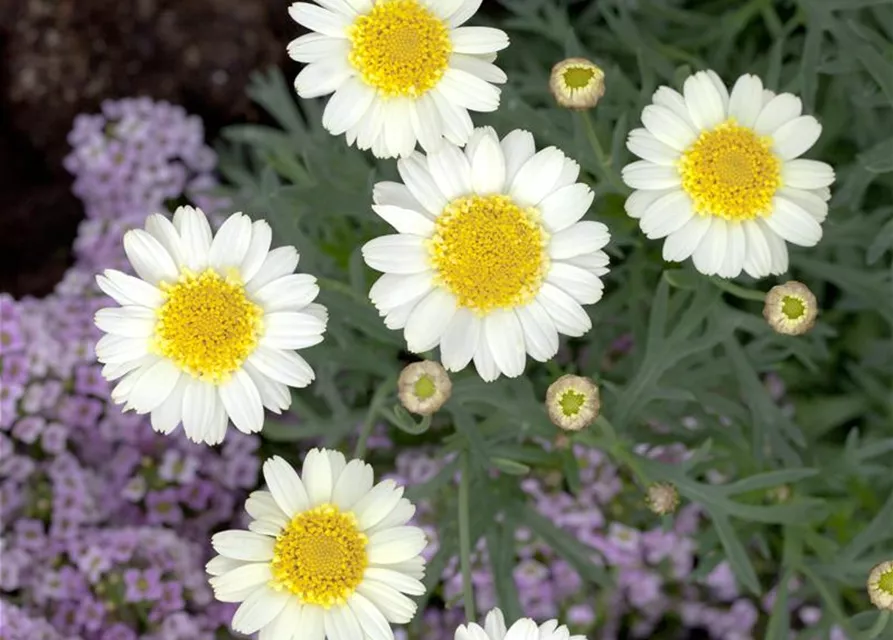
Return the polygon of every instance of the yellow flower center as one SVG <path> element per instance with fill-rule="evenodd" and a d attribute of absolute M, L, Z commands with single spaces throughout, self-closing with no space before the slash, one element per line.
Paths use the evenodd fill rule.
<path fill-rule="evenodd" d="M 415 383 L 413 388 L 413 392 L 416 397 L 422 400 L 430 399 L 436 392 L 436 385 L 430 376 L 426 375 L 422 375 Z"/>
<path fill-rule="evenodd" d="M 459 305 L 482 315 L 498 308 L 510 308 L 528 303 L 536 296 L 547 272 L 549 261 L 546 249 L 548 237 L 540 221 L 539 211 L 534 208 L 522 209 L 505 195 L 461 197 L 450 203 L 437 219 L 435 233 L 427 243 L 430 258 L 438 283 L 456 296 Z"/>
<path fill-rule="evenodd" d="M 577 415 L 584 404 L 586 399 L 585 395 L 575 390 L 569 389 L 560 398 L 559 403 L 562 413 L 568 417 L 572 417 Z"/>
<path fill-rule="evenodd" d="M 804 316 L 806 309 L 805 301 L 800 297 L 792 295 L 785 295 L 782 300 L 781 311 L 786 318 L 793 321 L 801 318 Z"/>
<path fill-rule="evenodd" d="M 893 595 L 893 568 L 884 573 L 882 573 L 878 582 L 878 588 L 882 591 L 890 595 Z"/>
<path fill-rule="evenodd" d="M 579 89 L 587 87 L 592 80 L 595 73 L 595 69 L 581 66 L 567 68 L 563 73 L 563 79 L 568 88 L 573 89 Z"/>
<path fill-rule="evenodd" d="M 198 275 L 185 270 L 176 284 L 161 284 L 166 300 L 159 309 L 152 350 L 171 360 L 190 375 L 214 383 L 224 382 L 237 370 L 256 347 L 262 326 L 262 309 L 247 298 L 243 285 L 237 276 L 223 277 L 210 268 Z"/>
<path fill-rule="evenodd" d="M 416 0 L 378 0 L 368 14 L 360 16 L 351 27 L 348 34 L 352 45 L 349 60 L 366 83 L 375 88 L 385 97 L 406 96 L 419 97 L 437 85 L 447 69 L 452 48 L 448 25 Z"/>
<path fill-rule="evenodd" d="M 683 153 L 678 166 L 682 179 L 682 187 L 693 200 L 696 214 L 719 217 L 731 221 L 749 220 L 770 214 L 772 199 L 781 184 L 781 162 L 771 151 L 771 138 L 759 137 L 749 128 L 740 126 L 731 119 L 708 131 L 702 132 L 697 140 Z"/>
<path fill-rule="evenodd" d="M 351 513 L 341 512 L 335 505 L 323 504 L 313 509 L 297 514 L 276 539 L 271 567 L 274 588 L 287 590 L 299 597 L 303 603 L 316 605 L 328 608 L 334 605 L 343 605 L 360 584 L 368 564 L 367 544 L 369 539 L 358 529 L 356 517 Z"/>

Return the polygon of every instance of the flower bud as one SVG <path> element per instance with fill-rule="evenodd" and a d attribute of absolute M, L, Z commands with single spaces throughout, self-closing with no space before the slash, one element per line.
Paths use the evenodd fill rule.
<path fill-rule="evenodd" d="M 657 515 L 665 515 L 673 513 L 676 509 L 679 503 L 679 497 L 678 492 L 675 486 L 666 482 L 656 482 L 648 486 L 647 493 L 646 502 L 650 510 Z"/>
<path fill-rule="evenodd" d="M 873 568 L 869 575 L 867 583 L 867 587 L 870 599 L 873 605 L 882 610 L 893 610 L 893 561 L 886 561 Z"/>
<path fill-rule="evenodd" d="M 410 412 L 424 416 L 433 414 L 442 407 L 451 394 L 452 383 L 447 373 L 440 363 L 432 361 L 419 361 L 405 367 L 398 378 L 398 396 L 403 406 Z"/>
<path fill-rule="evenodd" d="M 559 378 L 548 388 L 546 396 L 546 405 L 549 416 L 552 422 L 562 429 L 570 431 L 578 431 L 592 423 L 597 418 L 600 407 L 600 401 L 598 388 L 594 382 L 589 378 L 568 374 Z"/>
<path fill-rule="evenodd" d="M 774 287 L 766 294 L 763 315 L 772 328 L 779 333 L 787 335 L 800 335 L 807 332 L 813 327 L 818 312 L 817 301 L 812 292 L 802 283 L 795 281 L 790 281 Z"/>
<path fill-rule="evenodd" d="M 582 58 L 569 58 L 558 63 L 553 67 L 549 81 L 550 91 L 559 105 L 566 108 L 577 110 L 584 110 L 594 108 L 605 92 L 604 73 L 600 68 L 590 61 Z"/>

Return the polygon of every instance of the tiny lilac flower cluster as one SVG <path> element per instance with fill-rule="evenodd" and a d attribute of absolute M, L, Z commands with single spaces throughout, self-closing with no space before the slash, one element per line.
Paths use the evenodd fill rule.
<path fill-rule="evenodd" d="M 147 215 L 165 209 L 165 204 L 185 196 L 198 207 L 206 211 L 219 210 L 224 201 L 211 193 L 218 185 L 213 172 L 217 163 L 216 153 L 204 143 L 204 127 L 199 117 L 189 115 L 182 107 L 145 97 L 104 101 L 99 114 L 82 114 L 77 117 L 67 139 L 74 149 L 64 160 L 64 167 L 75 176 L 73 191 L 82 200 L 87 215 L 75 244 L 75 251 L 80 260 L 94 268 L 123 268 L 126 264 L 120 255 L 121 238 L 127 229 L 141 224 Z"/>
<path fill-rule="evenodd" d="M 91 640 L 170 639 L 212 639 L 221 637 L 233 613 L 231 606 L 213 603 L 204 572 L 212 532 L 243 517 L 241 506 L 247 491 L 257 486 L 259 471 L 258 436 L 234 433 L 218 449 L 196 445 L 179 433 L 168 437 L 153 432 L 148 417 L 122 413 L 110 400 L 110 388 L 93 353 L 99 334 L 91 318 L 106 302 L 94 281 L 95 272 L 109 267 L 128 268 L 120 236 L 168 198 L 209 182 L 215 157 L 203 144 L 201 121 L 187 117 L 180 108 L 141 99 L 105 103 L 102 116 L 80 116 L 71 137 L 76 149 L 66 164 L 78 174 L 77 190 L 91 216 L 78 230 L 76 261 L 52 294 L 42 299 L 0 297 L 0 601 L 9 639 L 59 638 Z M 100 186 L 96 181 L 101 164 L 117 153 L 128 156 L 123 168 Z M 166 165 L 173 173 L 163 190 L 152 182 Z M 145 191 L 125 194 L 133 182 L 142 180 Z"/>

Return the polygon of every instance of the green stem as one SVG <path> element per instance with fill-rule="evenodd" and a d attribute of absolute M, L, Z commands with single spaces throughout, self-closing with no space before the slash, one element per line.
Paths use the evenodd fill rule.
<path fill-rule="evenodd" d="M 619 194 L 625 194 L 629 191 L 626 186 L 619 178 L 612 166 L 612 161 L 610 157 L 606 155 L 598 138 L 589 110 L 585 110 L 581 112 L 584 125 L 588 138 L 601 168 L 602 178 L 607 180 L 615 189 Z"/>
<path fill-rule="evenodd" d="M 396 380 L 396 376 L 392 375 L 383 381 L 375 391 L 372 398 L 364 421 L 361 427 L 360 434 L 352 457 L 361 459 L 365 456 L 367 447 L 367 441 L 375 424 L 375 421 Z"/>
<path fill-rule="evenodd" d="M 876 622 L 871 629 L 867 631 L 866 640 L 873 640 L 881 637 L 882 632 L 886 629 L 891 618 L 891 610 L 882 610 Z"/>
<path fill-rule="evenodd" d="M 720 289 L 742 299 L 763 302 L 765 301 L 765 293 L 761 291 L 749 289 L 715 276 L 710 277 L 711 282 Z"/>
<path fill-rule="evenodd" d="M 460 564 L 462 573 L 463 599 L 466 621 L 471 622 L 477 621 L 472 587 L 471 556 L 469 492 L 470 488 L 470 467 L 468 451 L 464 449 L 460 455 L 461 473 L 459 489 L 458 506 L 459 545 L 460 549 Z"/>

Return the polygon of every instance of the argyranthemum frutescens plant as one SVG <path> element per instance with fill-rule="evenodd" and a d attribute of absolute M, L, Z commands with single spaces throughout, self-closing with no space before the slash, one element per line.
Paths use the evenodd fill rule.
<path fill-rule="evenodd" d="M 755 618 L 752 628 L 784 638 L 801 625 L 788 615 L 794 597 L 823 609 L 815 634 L 830 634 L 833 624 L 851 636 L 883 620 L 869 611 L 865 580 L 872 567 L 883 560 L 891 513 L 887 426 L 890 366 L 886 324 L 893 321 L 888 275 L 876 266 L 889 249 L 890 163 L 877 136 L 888 122 L 892 91 L 880 43 L 889 15 L 847 3 L 799 2 L 796 12 L 771 6 L 714 3 L 708 10 L 615 2 L 589 3 L 570 18 L 563 3 L 538 1 L 505 4 L 512 17 L 503 25 L 523 47 L 509 47 L 499 57 L 510 81 L 503 91 L 502 108 L 479 122 L 495 131 L 529 130 L 540 148 L 553 146 L 581 166 L 578 179 L 595 193 L 586 221 L 602 220 L 610 230 L 611 272 L 599 305 L 584 309 L 592 329 L 572 339 L 561 339 L 545 365 L 531 364 L 526 375 L 486 383 L 473 372 L 457 372 L 449 398 L 437 413 L 415 422 L 395 403 L 396 377 L 407 358 L 406 347 L 448 364 L 443 341 L 430 339 L 447 322 L 448 306 L 419 320 L 422 337 L 391 332 L 367 300 L 373 276 L 364 269 L 361 245 L 388 232 L 370 213 L 375 183 L 396 181 L 394 164 L 377 162 L 345 147 L 317 125 L 332 125 L 334 99 L 324 108 L 308 100 L 297 110 L 285 82 L 278 76 L 261 78 L 250 89 L 282 127 L 231 127 L 224 136 L 240 148 L 224 150 L 224 167 L 243 210 L 260 212 L 271 221 L 279 239 L 300 246 L 307 272 L 320 276 L 321 300 L 331 310 L 327 340 L 313 349 L 312 360 L 318 380 L 294 399 L 296 419 L 267 424 L 263 433 L 282 453 L 294 455 L 281 442 L 321 437 L 327 447 L 343 446 L 359 433 L 358 452 L 365 453 L 369 431 L 381 420 L 394 426 L 398 448 L 425 441 L 445 463 L 442 473 L 408 489 L 413 498 L 438 495 L 438 551 L 427 567 L 426 594 L 433 608 L 455 605 L 456 594 L 438 583 L 444 565 L 457 556 L 466 625 L 477 619 L 471 551 L 482 544 L 492 562 L 495 598 L 511 623 L 523 618 L 515 575 L 512 532 L 526 526 L 580 575 L 582 593 L 606 593 L 614 576 L 605 567 L 605 551 L 568 533 L 569 523 L 537 518 L 518 479 L 535 471 L 552 474 L 571 495 L 584 492 L 570 444 L 599 449 L 621 469 L 618 481 L 645 499 L 648 487 L 674 485 L 683 504 L 697 503 L 708 525 L 697 540 L 698 568 L 708 575 L 725 561 L 738 589 L 756 599 L 778 584 L 777 597 L 767 610 L 738 610 Z M 691 134 L 671 143 L 654 138 L 674 153 L 658 153 L 645 175 L 664 181 L 640 183 L 643 191 L 668 191 L 656 210 L 642 211 L 640 231 L 624 210 L 645 196 L 632 196 L 619 169 L 632 160 L 624 149 L 631 127 L 661 85 Z M 455 265 L 418 262 L 437 241 L 429 226 L 462 219 L 441 215 L 454 198 L 489 195 L 475 189 L 474 141 L 447 140 L 470 164 L 472 190 L 452 178 L 466 171 L 427 172 L 435 187 L 397 206 L 421 214 L 403 242 L 412 246 L 413 256 L 395 252 L 384 257 L 415 268 L 425 264 L 442 275 Z M 581 374 L 599 385 L 600 417 L 579 432 L 562 432 L 562 445 L 547 451 L 538 442 L 557 438 L 544 406 L 545 390 L 564 373 Z M 591 57 L 605 73 L 605 92 L 594 111 L 579 114 L 559 110 L 546 90 L 550 67 L 567 55 Z M 760 317 L 771 276 L 789 273 L 808 288 L 818 308 L 818 321 L 805 336 L 782 335 Z M 712 232 L 679 236 L 696 267 L 667 265 L 650 237 L 666 229 L 671 249 L 681 220 Z M 797 93 L 804 104 L 790 122 L 763 130 L 760 117 L 773 100 Z M 683 442 L 693 453 L 687 461 L 674 463 L 647 458 L 636 443 Z M 515 355 L 502 374 L 519 372 L 519 356 L 546 334 L 492 331 Z M 735 80 L 744 74 L 777 94 L 763 106 L 735 95 Z M 832 174 L 795 157 L 814 141 L 811 157 L 832 164 L 837 178 L 830 201 L 823 190 Z M 788 382 L 785 407 L 762 383 L 770 372 Z M 632 148 L 652 155 L 666 150 L 638 132 Z M 403 163 L 429 165 L 443 149 L 428 148 Z M 590 621 L 586 634 L 610 633 L 603 610 Z M 700 272 L 728 277 L 741 273 L 768 278 L 755 284 L 745 277 L 735 284 Z M 397 129 L 388 145 L 407 146 L 406 129 Z M 520 187 L 534 189 L 548 181 L 545 170 Z M 792 321 L 803 313 L 793 302 L 779 310 Z M 618 338 L 632 344 L 624 353 L 607 354 Z M 364 3 L 326 2 L 331 7 L 368 10 Z M 689 607 L 682 626 L 703 626 Z M 440 284 L 421 292 L 441 299 L 446 288 Z M 638 634 L 631 619 L 616 634 Z M 618 502 L 603 508 L 630 518 Z M 481 250 L 476 263 L 486 265 L 493 253 Z M 444 195 L 429 211 L 426 195 Z M 744 624 L 717 625 L 717 635 Z M 341 50 L 353 45 L 339 42 L 322 46 Z M 561 408 L 568 417 L 575 410 L 570 400 Z"/>

